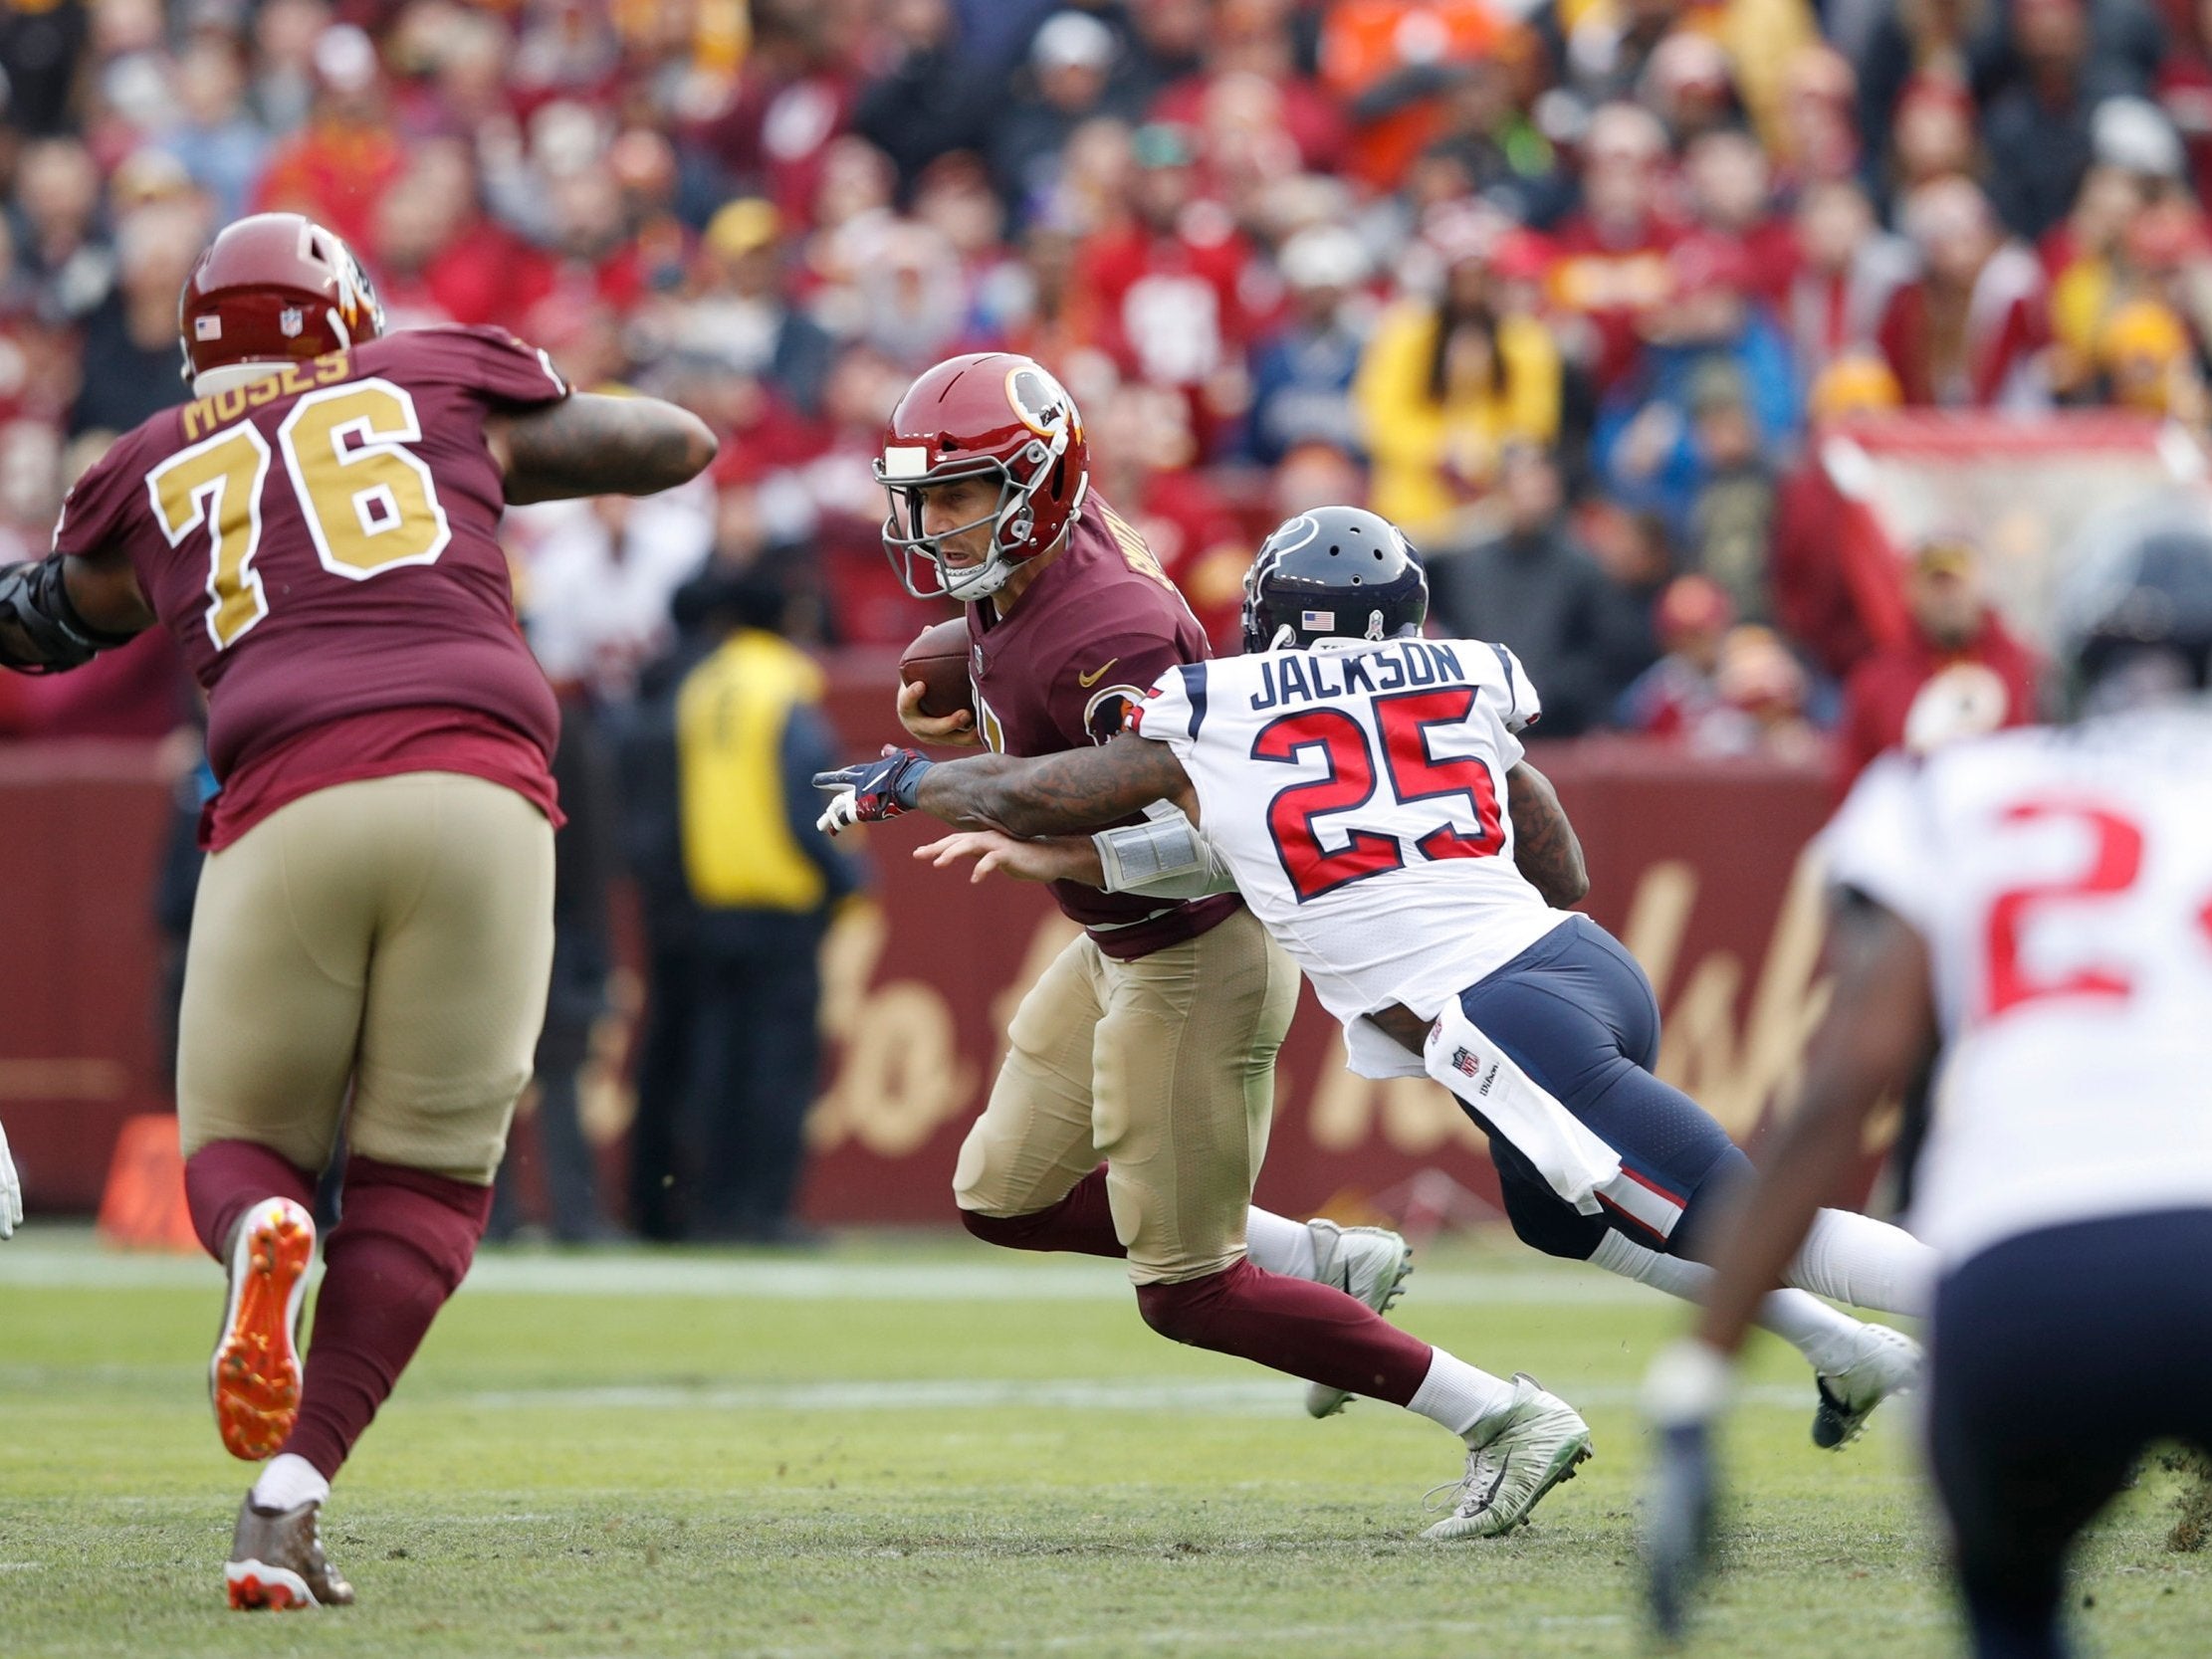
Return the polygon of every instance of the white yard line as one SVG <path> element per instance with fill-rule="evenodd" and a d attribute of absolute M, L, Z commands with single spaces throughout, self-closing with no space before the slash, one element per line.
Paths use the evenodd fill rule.
<path fill-rule="evenodd" d="M 474 1266 L 464 1290 L 509 1295 L 737 1298 L 773 1301 L 986 1302 L 1000 1301 L 1125 1302 L 1131 1293 L 1123 1274 L 1109 1262 L 1064 1260 L 898 1263 L 876 1260 L 678 1256 L 626 1253 L 601 1255 L 487 1254 Z M 76 1244 L 41 1246 L 33 1236 L 0 1248 L 0 1288 L 219 1291 L 220 1271 L 204 1258 L 103 1252 Z M 1408 1288 L 1414 1302 L 1429 1306 L 1621 1306 L 1652 1303 L 1656 1293 L 1592 1269 L 1533 1258 L 1524 1270 L 1419 1270 Z"/>
<path fill-rule="evenodd" d="M 1125 1377 L 1044 1379 L 955 1378 L 896 1380 L 852 1379 L 748 1383 L 636 1384 L 500 1389 L 439 1395 L 436 1403 L 485 1409 L 689 1410 L 740 1413 L 766 1411 L 935 1411 L 1009 1408 L 1283 1417 L 1296 1411 L 1296 1384 L 1285 1379 L 1262 1377 L 1211 1380 L 1138 1375 Z M 1736 1397 L 1753 1406 L 1810 1410 L 1815 1394 L 1808 1384 L 1748 1384 Z M 1640 1389 L 1632 1382 L 1588 1382 L 1566 1389 L 1577 1406 L 1605 1407 L 1634 1405 Z"/>
<path fill-rule="evenodd" d="M 1215 1379 L 1135 1374 L 1124 1376 L 1053 1378 L 965 1377 L 902 1379 L 840 1378 L 769 1381 L 571 1384 L 469 1390 L 417 1385 L 407 1397 L 421 1408 L 479 1410 L 692 1411 L 726 1413 L 834 1411 L 839 1413 L 991 1410 L 1008 1408 L 1097 1412 L 1283 1417 L 1296 1415 L 1297 1384 L 1287 1379 L 1260 1374 Z M 68 1367 L 0 1363 L 0 1393 L 36 1394 L 55 1388 L 169 1386 L 201 1373 L 169 1365 L 100 1365 Z M 1753 1383 L 1739 1391 L 1741 1403 L 1762 1408 L 1809 1410 L 1814 1400 L 1810 1384 Z M 1632 1381 L 1569 1382 L 1563 1389 L 1574 1405 L 1596 1408 L 1634 1405 L 1639 1391 Z"/>

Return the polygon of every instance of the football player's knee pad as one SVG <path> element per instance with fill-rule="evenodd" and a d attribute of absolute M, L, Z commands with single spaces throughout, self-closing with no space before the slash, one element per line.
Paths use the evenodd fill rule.
<path fill-rule="evenodd" d="M 1491 1137 L 1492 1159 L 1499 1173 L 1503 1208 L 1517 1239 L 1544 1254 L 1568 1260 L 1585 1261 L 1596 1251 L 1610 1227 L 1603 1215 L 1585 1215 L 1558 1197 L 1532 1163 L 1507 1141 Z"/>
<path fill-rule="evenodd" d="M 450 1296 L 466 1275 L 490 1217 L 492 1188 L 429 1171 L 387 1162 L 355 1153 L 348 1157 L 344 1176 L 341 1215 L 326 1253 L 346 1238 L 374 1232 L 401 1239 L 428 1262 Z"/>
<path fill-rule="evenodd" d="M 1214 1274 L 1195 1280 L 1140 1285 L 1135 1288 L 1140 1314 L 1149 1328 L 1165 1338 L 1188 1346 L 1211 1347 L 1209 1339 L 1214 1327 L 1215 1304 L 1226 1275 Z"/>
<path fill-rule="evenodd" d="M 994 1215 L 962 1207 L 958 1212 L 963 1226 L 974 1236 L 990 1244 L 1007 1248 L 1030 1248 L 1037 1238 L 1048 1229 L 1052 1214 L 1050 1210 L 1010 1216 Z"/>

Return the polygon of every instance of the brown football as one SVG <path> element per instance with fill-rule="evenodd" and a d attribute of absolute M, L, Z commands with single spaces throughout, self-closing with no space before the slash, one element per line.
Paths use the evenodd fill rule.
<path fill-rule="evenodd" d="M 918 707 L 923 715 L 940 719 L 974 709 L 972 682 L 970 678 L 970 638 L 966 619 L 958 618 L 927 627 L 903 652 L 900 663 L 900 686 L 922 681 L 926 689 Z"/>

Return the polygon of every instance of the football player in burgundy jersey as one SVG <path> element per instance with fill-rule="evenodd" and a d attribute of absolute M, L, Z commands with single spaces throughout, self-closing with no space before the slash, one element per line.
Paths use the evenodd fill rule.
<path fill-rule="evenodd" d="M 979 1237 L 1007 1247 L 1125 1257 L 1143 1319 L 1170 1339 L 1247 1357 L 1308 1379 L 1307 1410 L 1325 1417 L 1383 1374 L 1404 1381 L 1404 1397 L 1428 1384 L 1433 1413 L 1463 1431 L 1465 1368 L 1382 1320 L 1412 1264 L 1403 1239 L 1386 1230 L 1297 1222 L 1249 1207 L 1273 1108 L 1273 1064 L 1297 999 L 1297 970 L 1233 893 L 1190 900 L 1113 892 L 1068 881 L 1053 888 L 1063 913 L 1086 929 L 1046 969 L 1010 1021 L 1008 1056 L 960 1154 L 953 1184 L 964 1224 Z M 892 498 L 885 544 L 910 591 L 967 605 L 976 714 L 924 717 L 919 682 L 901 689 L 899 717 L 915 737 L 1034 756 L 1088 748 L 1119 731 L 1124 708 L 1161 674 L 1208 656 L 1204 632 L 1137 532 L 1091 490 L 1084 430 L 1071 397 L 1043 367 L 1023 355 L 985 353 L 952 358 L 921 375 L 893 412 L 876 475 Z M 1533 1388 L 1514 1408 L 1569 1424 L 1561 1470 L 1588 1444 L 1579 1417 Z M 1499 1506 L 1453 1536 L 1508 1531 L 1541 1492 Z"/>
<path fill-rule="evenodd" d="M 1141 891 L 1235 892 L 1302 965 L 1323 1005 L 1343 1023 L 1349 1065 L 1367 1077 L 1427 1076 L 1448 1088 L 1487 1136 L 1513 1229 L 1530 1245 L 1694 1300 L 1710 1281 L 1711 1214 L 1750 1174 L 1746 1156 L 1695 1103 L 1654 1075 L 1660 1019 L 1649 981 L 1618 940 L 1568 908 L 1587 890 L 1579 845 L 1547 781 L 1525 762 L 1518 734 L 1541 711 L 1524 669 L 1502 645 L 1419 638 L 1428 598 L 1426 576 L 1397 528 L 1372 512 L 1331 506 L 1292 518 L 1264 542 L 1246 579 L 1243 656 L 1171 668 L 1130 712 L 1125 732 L 1101 748 L 1023 759 L 991 755 L 937 766 L 910 751 L 815 780 L 838 789 L 822 827 L 918 808 L 971 831 L 921 851 L 1010 872 L 1124 888 L 1141 864 Z M 1918 1374 L 1919 1351 L 1894 1332 L 1846 1318 L 1804 1291 L 1895 1312 L 1919 1290 L 1928 1253 L 1905 1233 L 1861 1215 L 1825 1210 L 1789 1279 L 1760 1315 L 1815 1365 L 1817 1444 L 1847 1441 L 1883 1397 Z M 1479 1522 L 1524 1475 L 1536 1499 L 1573 1447 L 1557 1427 L 1492 1420 L 1511 1409 L 1513 1386 L 1494 1376 L 1465 1389 L 1484 1409 L 1466 1427 L 1470 1456 L 1452 1519 Z M 1163 821 L 1072 837 L 1067 833 L 1163 799 L 1183 804 L 1201 831 Z M 1357 1389 L 1423 1411 L 1418 1368 L 1407 1364 Z"/>
<path fill-rule="evenodd" d="M 274 212 L 237 221 L 218 234 L 186 280 L 179 318 L 189 399 L 123 435 L 69 493 L 48 559 L 0 568 L 0 664 L 32 673 L 68 670 L 155 625 L 173 635 L 208 699 L 208 756 L 221 786 L 201 822 L 206 858 L 189 945 L 181 1020 L 178 1102 L 190 1209 L 200 1240 L 229 1270 L 229 1296 L 210 1377 L 219 1430 L 234 1456 L 269 1462 L 241 1508 L 226 1582 L 233 1607 L 342 1604 L 353 1592 L 323 1555 L 317 1519 L 333 1477 L 471 1262 L 544 1011 L 552 944 L 554 700 L 519 632 L 497 525 L 506 503 L 667 489 L 703 470 L 716 446 L 702 422 L 659 400 L 573 395 L 544 355 L 496 327 L 384 332 L 375 297 L 342 241 L 300 215 Z M 310 1204 L 349 1097 L 342 1218 L 330 1235 L 312 1347 L 303 1365 L 294 1339 L 316 1237 Z"/>

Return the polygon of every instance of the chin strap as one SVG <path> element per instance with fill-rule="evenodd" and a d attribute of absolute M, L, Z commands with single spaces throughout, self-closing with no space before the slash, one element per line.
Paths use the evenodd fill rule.
<path fill-rule="evenodd" d="M 23 562 L 0 566 L 0 665 L 27 674 L 62 673 L 90 662 L 99 652 L 120 646 L 135 636 L 99 630 L 84 621 L 69 598 L 63 576 L 62 556 L 57 553 L 35 563 Z"/>

